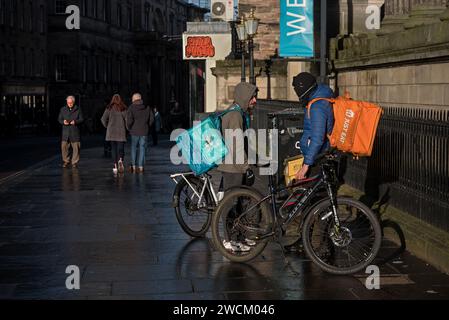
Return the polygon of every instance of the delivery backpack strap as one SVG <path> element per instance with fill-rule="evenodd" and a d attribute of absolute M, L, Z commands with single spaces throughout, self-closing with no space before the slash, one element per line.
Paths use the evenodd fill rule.
<path fill-rule="evenodd" d="M 306 107 L 306 108 L 308 111 L 308 116 L 310 119 L 310 110 L 313 104 L 316 102 L 323 100 L 328 102 L 333 105 L 335 103 L 335 99 L 323 98 L 316 98 L 312 100 L 311 100 Z"/>
<path fill-rule="evenodd" d="M 250 118 L 248 114 L 244 112 L 242 108 L 237 104 L 234 104 L 232 107 L 217 114 L 217 116 L 220 120 L 220 131 L 222 130 L 221 123 L 221 121 L 222 117 L 231 112 L 237 111 L 240 112 L 241 115 L 243 119 L 244 128 L 243 132 L 244 131 L 250 128 Z"/>

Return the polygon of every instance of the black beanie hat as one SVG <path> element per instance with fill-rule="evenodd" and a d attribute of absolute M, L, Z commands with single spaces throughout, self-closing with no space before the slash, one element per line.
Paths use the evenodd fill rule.
<path fill-rule="evenodd" d="M 304 98 L 305 93 L 310 93 L 310 89 L 316 86 L 317 84 L 316 78 L 311 74 L 307 72 L 302 72 L 293 78 L 293 82 L 292 84 L 299 98 Z"/>

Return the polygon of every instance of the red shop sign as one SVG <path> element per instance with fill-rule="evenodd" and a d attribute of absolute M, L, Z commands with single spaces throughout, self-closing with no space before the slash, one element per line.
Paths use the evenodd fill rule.
<path fill-rule="evenodd" d="M 211 37 L 207 36 L 198 36 L 194 37 L 187 37 L 187 44 L 185 48 L 185 56 L 188 58 L 211 58 L 215 56 L 215 48 L 212 42 Z"/>

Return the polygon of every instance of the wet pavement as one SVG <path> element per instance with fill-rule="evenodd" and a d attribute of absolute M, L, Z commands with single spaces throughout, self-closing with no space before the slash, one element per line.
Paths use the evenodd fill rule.
<path fill-rule="evenodd" d="M 350 276 L 335 276 L 324 273 L 309 261 L 302 253 L 294 252 L 286 255 L 289 265 L 285 264 L 279 245 L 270 244 L 260 257 L 248 264 L 234 264 L 224 260 L 211 244 L 210 235 L 203 239 L 193 239 L 183 233 L 176 220 L 170 201 L 175 184 L 169 179 L 169 174 L 183 170 L 169 162 L 169 144 L 166 140 L 160 146 L 150 148 L 145 175 L 135 175 L 127 173 L 123 177 L 114 178 L 108 160 L 103 158 L 103 148 L 83 149 L 79 170 L 61 169 L 59 159 L 54 159 L 9 181 L 0 184 L 0 298 L 7 299 L 158 299 L 162 300 L 257 299 L 449 299 L 449 277 L 406 252 L 396 255 L 386 263 L 381 261 L 397 251 L 397 246 L 385 240 L 377 261 L 381 272 L 380 290 L 368 290 L 365 286 L 366 273 Z M 78 266 L 81 273 L 81 289 L 72 291 L 66 288 L 66 268 L 69 264 Z"/>
<path fill-rule="evenodd" d="M 46 136 L 30 137 L 22 136 L 24 137 L 12 138 L 0 138 L 0 182 L 1 182 L 22 173 L 22 171 L 32 166 L 39 165 L 60 152 L 60 137 L 52 136 Z M 84 149 L 103 145 L 103 135 L 93 135 L 89 136 L 85 135 L 82 140 L 82 145 Z"/>

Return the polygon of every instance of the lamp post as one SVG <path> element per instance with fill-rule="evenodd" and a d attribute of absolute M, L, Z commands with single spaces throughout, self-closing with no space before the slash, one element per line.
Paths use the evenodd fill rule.
<path fill-rule="evenodd" d="M 250 15 L 244 23 L 247 35 L 248 35 L 248 47 L 249 51 L 250 71 L 250 83 L 255 85 L 256 81 L 254 71 L 254 43 L 253 39 L 257 32 L 259 24 L 259 19 L 256 18 L 254 14 L 255 10 L 253 7 L 250 11 Z"/>
<path fill-rule="evenodd" d="M 236 30 L 238 38 L 240 42 L 241 48 L 241 82 L 246 82 L 246 57 L 245 59 L 246 51 L 246 46 L 245 44 L 248 38 L 244 22 L 245 22 L 244 17 L 242 17 L 239 24 L 237 25 Z"/>

